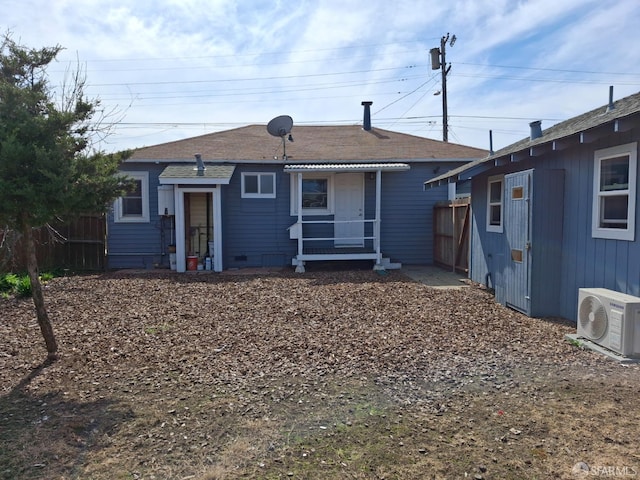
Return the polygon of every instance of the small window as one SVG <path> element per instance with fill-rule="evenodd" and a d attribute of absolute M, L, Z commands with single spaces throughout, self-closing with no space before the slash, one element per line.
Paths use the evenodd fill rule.
<path fill-rule="evenodd" d="M 148 172 L 122 172 L 134 181 L 134 188 L 121 197 L 117 199 L 114 205 L 114 221 L 118 223 L 123 222 L 142 223 L 149 222 L 149 202 L 148 197 L 149 179 Z"/>
<path fill-rule="evenodd" d="M 305 175 L 302 181 L 302 207 L 304 215 L 327 215 L 333 213 L 333 194 L 332 175 L 322 174 L 313 174 L 309 175 Z M 292 175 L 291 180 L 291 215 L 297 215 L 298 199 L 298 192 L 297 175 Z"/>
<path fill-rule="evenodd" d="M 512 188 L 512 200 L 520 200 L 524 198 L 524 191 L 523 187 L 519 186 L 517 187 Z"/>
<path fill-rule="evenodd" d="M 592 233 L 593 238 L 604 238 L 634 241 L 635 235 L 635 212 L 637 157 L 637 143 L 624 145 L 596 151 L 594 166 L 594 191 Z"/>
<path fill-rule="evenodd" d="M 328 179 L 302 179 L 302 209 L 326 209 L 328 206 Z"/>
<path fill-rule="evenodd" d="M 523 262 L 523 250 L 516 249 L 512 249 L 511 252 L 511 257 L 514 262 L 521 263 Z"/>
<path fill-rule="evenodd" d="M 241 178 L 242 186 L 241 198 L 276 198 L 275 187 L 275 173 L 243 173 Z"/>
<path fill-rule="evenodd" d="M 503 230 L 502 214 L 503 210 L 503 176 L 496 176 L 488 178 L 487 214 L 487 232 L 497 232 L 501 233 Z"/>

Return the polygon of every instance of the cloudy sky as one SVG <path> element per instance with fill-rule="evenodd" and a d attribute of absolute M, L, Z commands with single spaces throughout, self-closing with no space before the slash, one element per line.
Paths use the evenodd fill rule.
<path fill-rule="evenodd" d="M 80 66 L 86 75 L 88 97 L 100 100 L 109 121 L 117 121 L 110 135 L 99 147 L 106 151 L 146 146 L 251 124 L 265 124 L 276 115 L 291 115 L 295 125 L 362 124 L 362 100 L 372 101 L 372 126 L 442 140 L 442 70 L 433 70 L 429 53 L 449 33 L 457 39 L 446 43 L 449 141 L 488 149 L 491 130 L 495 150 L 529 135 L 529 121 L 542 120 L 543 128 L 607 103 L 610 84 L 617 99 L 640 91 L 640 2 L 633 0 L 299 0 L 295 2 L 275 0 L 1 0 L 0 28 L 18 42 L 32 48 L 61 45 L 64 49 L 49 70 L 52 85 L 60 85 L 67 70 Z"/>

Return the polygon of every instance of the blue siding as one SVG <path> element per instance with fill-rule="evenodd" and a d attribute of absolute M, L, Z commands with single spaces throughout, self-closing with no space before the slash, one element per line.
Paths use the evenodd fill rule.
<path fill-rule="evenodd" d="M 223 187 L 222 194 L 223 264 L 225 269 L 232 268 L 291 265 L 291 258 L 296 252 L 296 242 L 290 239 L 287 228 L 296 221 L 296 217 L 290 216 L 290 174 L 284 173 L 281 165 L 238 164 L 229 185 Z M 242 172 L 274 172 L 276 176 L 276 199 L 261 199 L 241 198 L 241 180 Z"/>
<path fill-rule="evenodd" d="M 534 213 L 533 220 L 535 229 L 540 232 L 552 232 L 556 228 L 562 231 L 560 259 L 555 273 L 550 271 L 543 265 L 552 261 L 548 257 L 539 258 L 539 248 L 534 247 L 532 270 L 532 295 L 544 298 L 550 291 L 549 282 L 558 286 L 559 298 L 549 303 L 556 306 L 531 311 L 533 316 L 559 316 L 574 320 L 577 312 L 578 289 L 588 287 L 604 287 L 636 296 L 640 296 L 640 237 L 637 232 L 640 221 L 640 206 L 636 205 L 636 236 L 634 242 L 592 238 L 591 229 L 592 215 L 594 151 L 640 140 L 640 131 L 636 129 L 629 132 L 614 134 L 590 144 L 578 144 L 565 150 L 549 152 L 541 157 L 496 168 L 475 177 L 472 182 L 472 224 L 470 278 L 474 281 L 484 284 L 489 273 L 494 281 L 497 297 L 501 279 L 495 258 L 508 250 L 502 234 L 486 232 L 486 184 L 488 176 L 533 169 L 538 172 L 555 169 L 564 170 L 564 198 L 556 203 L 551 194 L 544 201 L 536 203 L 541 212 L 550 212 L 541 224 L 536 223 L 542 215 Z M 545 196 L 556 188 L 551 183 L 554 177 L 534 179 L 533 191 L 535 195 Z M 561 227 L 554 227 L 553 218 L 562 218 Z"/>
<path fill-rule="evenodd" d="M 537 317 L 552 316 L 558 311 L 560 303 L 561 277 L 562 240 L 564 213 L 562 208 L 564 193 L 564 170 L 558 170 L 534 169 L 533 174 L 531 198 L 532 215 L 531 222 L 532 260 L 530 276 L 530 294 L 531 298 L 529 315 Z"/>
<path fill-rule="evenodd" d="M 166 253 L 166 246 L 163 250 L 162 232 L 164 226 L 166 238 L 170 237 L 170 232 L 158 214 L 158 201 L 157 188 L 159 184 L 158 176 L 165 167 L 161 165 L 137 164 L 129 164 L 121 171 L 149 171 L 149 222 L 139 223 L 114 223 L 114 216 L 113 211 L 109 211 L 107 217 L 107 231 L 108 237 L 107 264 L 108 268 L 152 268 L 157 264 L 168 265 L 168 257 Z"/>
<path fill-rule="evenodd" d="M 297 241 L 289 238 L 288 227 L 297 221 L 297 216 L 290 215 L 290 174 L 283 172 L 282 165 L 238 164 L 229 184 L 221 187 L 223 269 L 231 268 L 291 265 L 291 261 L 297 252 Z M 445 168 L 454 168 L 463 162 L 412 163 L 410 170 L 402 172 L 382 172 L 381 239 L 382 255 L 405 264 L 433 264 L 433 207 L 436 202 L 448 199 L 446 189 L 424 190 L 423 183 Z M 126 164 L 127 171 L 149 171 L 149 199 L 150 219 L 149 223 L 114 223 L 112 213 L 108 218 L 109 268 L 152 268 L 157 264 L 168 266 L 167 246 L 172 232 L 166 228 L 164 240 L 162 217 L 158 215 L 157 197 L 158 177 L 166 165 L 142 164 Z M 273 172 L 276 176 L 276 199 L 241 198 L 241 178 L 243 172 Z M 375 176 L 365 172 L 365 219 L 375 219 Z M 333 237 L 333 225 L 305 225 L 305 236 Z M 333 216 L 312 216 L 304 219 L 317 220 L 332 220 Z M 367 225 L 364 232 L 368 236 L 372 235 L 372 225 Z M 334 242 L 328 241 L 326 247 Z"/>
<path fill-rule="evenodd" d="M 283 173 L 281 166 L 270 166 L 238 165 L 230 184 L 223 192 L 223 244 L 225 268 L 248 266 L 265 266 L 265 258 L 272 260 L 283 259 L 286 265 L 291 265 L 291 259 L 297 252 L 297 241 L 289 239 L 287 228 L 296 221 L 298 217 L 290 215 L 290 174 Z M 447 191 L 432 189 L 424 192 L 423 184 L 425 180 L 435 176 L 434 171 L 440 165 L 436 163 L 413 164 L 408 172 L 387 172 L 382 174 L 381 235 L 382 239 L 381 248 L 384 256 L 406 264 L 433 264 L 433 205 L 438 201 L 446 200 Z M 270 200 L 240 199 L 240 178 L 242 172 L 275 171 L 277 180 L 277 198 Z M 365 219 L 375 219 L 375 176 L 365 173 Z M 333 237 L 333 225 L 305 225 L 304 236 Z M 304 217 L 310 220 L 332 220 L 332 216 Z M 312 245 L 316 247 L 331 246 L 333 242 L 329 241 L 324 245 L 319 242 Z M 371 226 L 366 226 L 365 235 L 372 235 Z M 452 168 L 452 164 L 446 164 L 447 168 Z"/>
<path fill-rule="evenodd" d="M 435 171 L 444 167 L 452 168 L 457 165 L 421 164 L 413 163 L 409 171 L 384 173 L 382 179 L 381 236 L 382 240 L 381 247 L 384 256 L 405 264 L 433 264 L 433 206 L 439 201 L 447 201 L 447 188 L 429 189 L 425 191 L 423 187 L 424 182 L 435 176 Z"/>

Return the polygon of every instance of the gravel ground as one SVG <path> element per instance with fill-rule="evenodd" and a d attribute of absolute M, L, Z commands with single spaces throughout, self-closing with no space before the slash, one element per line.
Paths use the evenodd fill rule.
<path fill-rule="evenodd" d="M 132 478 L 228 478 L 232 475 L 206 474 L 205 460 L 198 466 L 201 476 L 188 477 L 188 467 L 163 474 L 159 467 L 130 467 L 141 463 L 130 442 L 139 443 L 141 424 L 129 419 L 169 412 L 176 418 L 176 405 L 189 405 L 193 416 L 199 407 L 188 400 L 207 398 L 218 417 L 295 422 L 298 429 L 319 423 L 319 406 L 340 411 L 340 395 L 355 396 L 365 388 L 370 403 L 396 413 L 403 410 L 425 422 L 431 418 L 441 437 L 472 420 L 476 429 L 493 418 L 486 412 L 510 409 L 522 420 L 545 414 L 534 410 L 539 401 L 547 415 L 577 403 L 576 418 L 552 421 L 567 428 L 555 436 L 531 430 L 531 445 L 515 454 L 523 471 L 513 465 L 494 477 L 484 464 L 462 472 L 430 456 L 432 478 L 463 478 L 463 473 L 482 478 L 528 478 L 522 471 L 532 473 L 531 478 L 561 478 L 578 461 L 620 466 L 640 471 L 636 445 L 638 422 L 622 430 L 618 420 L 592 438 L 596 417 L 614 409 L 616 417 L 640 418 L 638 403 L 638 365 L 625 366 L 569 343 L 563 335 L 575 332 L 575 324 L 561 319 L 532 319 L 496 304 L 491 293 L 476 285 L 463 289 L 439 290 L 414 281 L 396 270 L 383 276 L 371 271 L 310 271 L 302 275 L 287 270 L 240 273 L 181 275 L 166 271 L 122 272 L 54 279 L 45 286 L 46 301 L 60 346 L 61 359 L 46 368 L 38 368 L 45 355 L 30 299 L 0 299 L 0 401 L 0 406 L 14 413 L 0 415 L 0 462 L 15 453 L 1 429 L 17 429 L 13 407 L 23 401 L 26 421 L 33 427 L 19 430 L 20 439 L 37 444 L 33 425 L 57 414 L 41 404 L 58 405 L 62 410 L 72 403 L 74 415 L 85 406 L 113 400 L 121 409 L 112 424 L 95 420 L 95 431 L 110 438 L 101 454 L 92 453 L 96 435 L 84 436 L 82 454 L 66 446 L 55 451 L 40 444 L 29 460 L 42 455 L 42 475 L 23 478 L 102 478 L 108 457 L 117 458 Z M 171 462 L 194 467 L 193 458 L 177 454 L 184 445 L 159 433 L 166 422 L 151 422 L 144 429 L 150 440 L 136 447 L 148 459 L 170 454 Z M 496 453 L 527 428 L 504 423 L 505 432 L 491 433 L 482 447 L 479 439 L 468 453 L 471 463 L 500 463 Z M 210 416 L 191 423 L 188 438 L 209 438 L 214 427 Z M 264 467 L 265 460 L 279 443 L 274 439 L 266 448 L 248 456 Z M 530 456 L 547 441 L 555 444 L 539 467 Z M 24 460 L 15 460 L 0 478 L 16 478 Z M 223 441 L 206 458 L 220 469 Z M 385 476 L 377 465 L 376 475 L 349 478 L 403 478 L 401 474 Z M 594 444 L 576 453 L 580 439 L 589 439 Z M 579 410 L 586 410 L 590 420 L 580 427 Z M 235 472 L 251 476 L 249 466 L 236 466 Z M 65 459 L 53 470 L 50 456 Z M 497 426 L 485 425 L 485 432 L 493 432 Z M 119 435 L 108 433 L 119 424 Z M 589 403 L 599 406 L 589 414 Z"/>

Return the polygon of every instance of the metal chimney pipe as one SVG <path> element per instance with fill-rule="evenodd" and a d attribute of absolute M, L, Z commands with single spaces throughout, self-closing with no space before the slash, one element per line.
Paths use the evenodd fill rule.
<path fill-rule="evenodd" d="M 539 120 L 537 121 L 532 122 L 529 124 L 530 128 L 530 140 L 534 140 L 541 137 L 542 136 L 541 121 Z"/>
<path fill-rule="evenodd" d="M 609 101 L 608 106 L 606 110 L 606 112 L 612 111 L 615 108 L 613 100 L 614 88 L 614 86 L 610 86 L 609 89 Z"/>
<path fill-rule="evenodd" d="M 492 130 L 489 130 L 489 145 L 490 149 L 489 150 L 489 154 L 492 155 L 495 153 L 493 147 L 493 139 Z"/>
<path fill-rule="evenodd" d="M 201 157 L 201 154 L 195 154 L 198 175 L 203 175 L 205 168 L 204 164 Z"/>
<path fill-rule="evenodd" d="M 373 102 L 371 101 L 364 101 L 361 103 L 364 107 L 363 129 L 366 131 L 370 131 L 371 129 L 371 121 L 370 106 L 371 106 Z"/>

